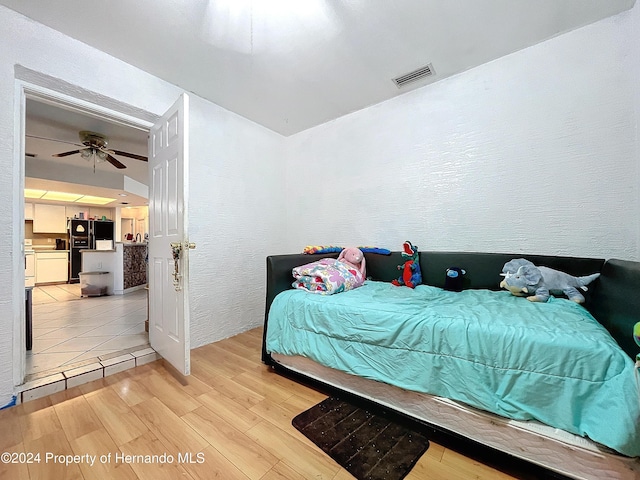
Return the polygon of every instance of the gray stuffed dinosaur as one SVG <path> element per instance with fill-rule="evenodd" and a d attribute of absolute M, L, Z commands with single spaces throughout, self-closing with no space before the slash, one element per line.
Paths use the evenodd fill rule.
<path fill-rule="evenodd" d="M 577 303 L 583 303 L 585 299 L 578 289 L 587 290 L 587 285 L 599 277 L 600 273 L 579 277 L 575 277 L 566 273 L 543 266 L 538 267 L 528 260 L 522 258 L 512 260 L 504 265 L 501 275 L 505 277 L 500 283 L 500 287 L 509 290 L 513 295 L 520 296 L 528 295 L 527 300 L 534 302 L 546 302 L 552 292 L 562 292 L 571 300 Z"/>

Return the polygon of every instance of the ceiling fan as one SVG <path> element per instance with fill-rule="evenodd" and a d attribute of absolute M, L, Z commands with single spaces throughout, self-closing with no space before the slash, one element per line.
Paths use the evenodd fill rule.
<path fill-rule="evenodd" d="M 51 155 L 54 157 L 65 157 L 70 155 L 79 154 L 86 159 L 94 158 L 94 161 L 106 161 L 118 169 L 123 169 L 127 167 L 112 155 L 118 155 L 142 161 L 148 161 L 148 157 L 113 149 L 107 149 L 108 139 L 105 135 L 89 131 L 79 131 L 79 137 L 81 142 L 84 147 L 74 150 Z"/>

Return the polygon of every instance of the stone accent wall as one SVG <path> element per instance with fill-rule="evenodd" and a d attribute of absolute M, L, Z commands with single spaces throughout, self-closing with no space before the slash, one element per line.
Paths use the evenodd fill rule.
<path fill-rule="evenodd" d="M 147 249 L 146 244 L 135 245 L 133 244 L 125 244 L 123 250 L 123 288 L 126 289 L 145 284 L 147 283 L 146 265 Z"/>

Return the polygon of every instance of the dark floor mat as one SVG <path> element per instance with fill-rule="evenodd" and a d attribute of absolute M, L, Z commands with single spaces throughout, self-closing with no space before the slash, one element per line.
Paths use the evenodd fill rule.
<path fill-rule="evenodd" d="M 408 474 L 417 461 L 429 447 L 429 440 L 419 432 L 392 420 L 383 414 L 360 408 L 338 398 L 330 397 L 295 417 L 292 422 L 293 426 L 317 445 L 332 458 L 359 480 L 401 480 Z"/>

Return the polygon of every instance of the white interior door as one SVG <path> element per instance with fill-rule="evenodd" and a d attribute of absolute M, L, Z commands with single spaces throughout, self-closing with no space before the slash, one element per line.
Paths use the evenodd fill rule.
<path fill-rule="evenodd" d="M 190 340 L 188 298 L 188 240 L 185 192 L 186 172 L 188 164 L 188 127 L 189 99 L 187 94 L 183 94 L 176 102 L 151 129 L 149 139 L 149 200 L 149 288 L 149 338 L 151 346 L 166 360 L 184 375 L 190 375 Z M 181 249 L 179 260 L 175 263 L 171 242 L 187 247 Z"/>

